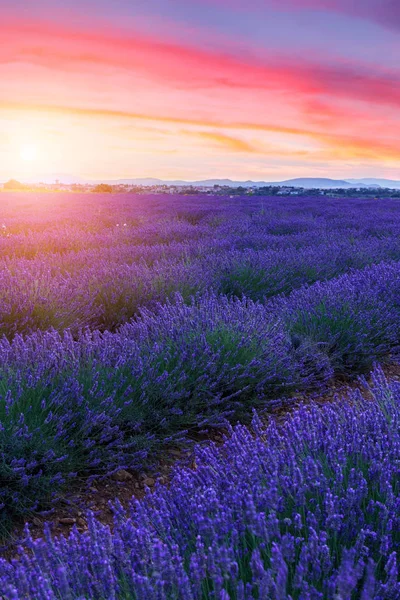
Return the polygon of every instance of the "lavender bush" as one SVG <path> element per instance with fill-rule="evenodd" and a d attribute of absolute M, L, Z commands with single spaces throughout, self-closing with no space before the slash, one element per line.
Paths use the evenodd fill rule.
<path fill-rule="evenodd" d="M 192 431 L 221 425 L 226 418 L 248 414 L 248 402 L 251 406 L 288 394 L 295 389 L 313 387 L 331 374 L 328 358 L 316 351 L 295 347 L 279 320 L 273 318 L 263 306 L 249 301 L 207 295 L 187 305 L 179 295 L 172 303 L 161 306 L 156 313 L 143 310 L 140 318 L 122 327 L 118 333 L 86 332 L 76 341 L 68 331 L 62 335 L 54 331 L 0 340 L 0 423 L 1 464 L 0 511 L 4 527 L 14 517 L 39 508 L 44 501 L 54 499 L 67 480 L 77 474 L 106 474 L 123 467 L 141 468 L 149 453 L 160 451 L 161 445 L 176 436 L 190 436 Z"/>
<path fill-rule="evenodd" d="M 352 272 L 328 282 L 318 283 L 295 291 L 286 298 L 281 298 L 274 302 L 275 309 L 282 315 L 289 330 L 301 339 L 308 339 L 315 343 L 328 354 L 335 372 L 361 372 L 369 369 L 374 360 L 383 358 L 398 351 L 400 339 L 400 263 L 383 264 Z"/>
<path fill-rule="evenodd" d="M 89 514 L 89 531 L 80 535 L 75 529 L 68 538 L 52 538 L 48 532 L 46 539 L 33 541 L 27 528 L 25 549 L 20 549 L 20 559 L 0 562 L 0 595 L 4 600 L 101 599 L 169 600 L 246 599 L 328 599 L 394 600 L 400 597 L 398 570 L 400 544 L 400 382 L 386 381 L 381 370 L 376 368 L 368 401 L 356 390 L 346 402 L 339 398 L 331 405 L 311 405 L 298 409 L 279 430 L 273 421 L 265 424 L 255 415 L 252 433 L 242 425 L 234 428 L 222 447 L 196 447 L 196 470 L 177 468 L 170 487 L 160 486 L 141 501 L 133 501 L 128 512 L 116 503 L 114 529 L 104 526 Z"/>

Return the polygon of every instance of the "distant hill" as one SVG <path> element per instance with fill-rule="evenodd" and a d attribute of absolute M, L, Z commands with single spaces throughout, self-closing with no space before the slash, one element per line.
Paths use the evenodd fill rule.
<path fill-rule="evenodd" d="M 214 185 L 234 187 L 244 186 L 245 187 L 271 185 L 265 182 L 241 181 L 234 181 L 230 179 L 212 179 L 192 181 L 180 180 L 163 180 L 155 178 L 137 178 L 135 179 L 128 179 L 108 180 L 104 182 L 107 183 L 116 185 L 120 184 L 135 185 L 165 185 L 188 186 L 188 185 L 199 186 L 213 187 Z"/>
<path fill-rule="evenodd" d="M 371 185 L 363 182 L 355 183 L 351 183 L 346 180 L 338 180 L 326 178 L 297 178 L 276 183 L 275 185 L 294 187 L 299 187 L 311 189 L 314 188 L 324 189 L 345 188 L 352 188 L 357 187 L 368 188 L 375 187 L 377 188 L 382 187 L 376 184 Z"/>
<path fill-rule="evenodd" d="M 360 179 L 348 179 L 347 181 L 351 182 L 352 184 L 356 184 L 360 183 L 368 185 L 377 185 L 384 188 L 396 189 L 400 189 L 400 181 L 396 180 L 385 179 L 377 178 L 364 178 Z"/>
<path fill-rule="evenodd" d="M 254 181 L 249 180 L 245 181 L 237 181 L 229 179 L 211 179 L 194 181 L 174 180 L 164 180 L 153 178 L 144 178 L 140 179 L 123 179 L 111 181 L 106 181 L 103 183 L 114 184 L 143 185 L 170 185 L 183 186 L 187 185 L 211 187 L 215 185 L 234 187 L 253 187 L 276 186 L 299 187 L 311 189 L 316 188 L 323 189 L 360 187 L 364 188 L 381 187 L 377 184 L 359 183 L 350 183 L 345 180 L 337 180 L 326 178 L 303 178 L 291 179 L 278 182 Z"/>
<path fill-rule="evenodd" d="M 372 178 L 356 179 L 337 179 L 304 177 L 275 182 L 259 181 L 252 181 L 250 180 L 242 181 L 227 179 L 209 179 L 192 181 L 178 180 L 164 180 L 157 178 L 131 178 L 111 180 L 88 180 L 68 174 L 43 174 L 34 179 L 30 178 L 22 181 L 29 184 L 42 182 L 45 183 L 54 183 L 57 179 L 60 183 L 67 184 L 89 184 L 93 185 L 100 184 L 116 185 L 123 184 L 128 185 L 151 186 L 168 185 L 183 186 L 212 187 L 216 185 L 220 186 L 237 187 L 262 187 L 266 186 L 289 187 L 311 189 L 315 188 L 324 189 L 330 189 L 341 188 L 345 189 L 354 188 L 385 188 L 400 189 L 400 181 L 385 179 Z"/>

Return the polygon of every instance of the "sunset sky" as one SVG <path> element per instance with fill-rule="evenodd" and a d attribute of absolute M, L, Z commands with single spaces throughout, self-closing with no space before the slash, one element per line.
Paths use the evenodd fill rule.
<path fill-rule="evenodd" d="M 88 179 L 147 177 L 194 179 L 213 177 L 274 180 L 303 176 L 349 177 L 387 177 L 400 179 L 400 3 L 396 0 L 20 0 L 0 2 L 0 181 L 13 177 L 21 179 L 65 173 Z"/>

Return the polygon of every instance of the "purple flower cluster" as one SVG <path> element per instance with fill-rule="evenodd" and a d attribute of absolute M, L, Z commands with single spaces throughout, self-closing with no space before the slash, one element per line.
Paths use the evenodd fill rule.
<path fill-rule="evenodd" d="M 311 405 L 300 408 L 278 429 L 274 421 L 264 423 L 255 414 L 251 430 L 239 425 L 232 430 L 221 448 L 211 444 L 196 449 L 195 469 L 177 468 L 170 486 L 159 486 L 140 501 L 133 501 L 128 512 L 116 503 L 113 531 L 89 515 L 89 532 L 80 534 L 75 529 L 68 538 L 54 538 L 48 533 L 44 540 L 32 540 L 27 529 L 25 546 L 18 560 L 0 562 L 0 596 L 6 600 L 98 599 L 173 600 L 249 600 L 255 598 L 319 600 L 353 599 L 370 600 L 394 600 L 400 597 L 399 569 L 400 537 L 400 383 L 393 381 L 387 382 L 381 370 L 375 369 L 367 400 L 356 390 L 346 402 L 339 398 L 330 405 Z"/>

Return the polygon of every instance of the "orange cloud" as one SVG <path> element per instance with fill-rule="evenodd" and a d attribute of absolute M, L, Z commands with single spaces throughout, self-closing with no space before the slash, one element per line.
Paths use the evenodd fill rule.
<path fill-rule="evenodd" d="M 215 131 L 182 131 L 183 135 L 187 135 L 205 140 L 218 148 L 222 148 L 229 151 L 243 153 L 249 153 L 258 152 L 258 150 L 251 144 L 241 139 Z"/>
<path fill-rule="evenodd" d="M 194 127 L 213 127 L 214 131 L 198 131 L 178 130 L 182 134 L 209 141 L 230 151 L 263 154 L 268 155 L 275 154 L 280 156 L 301 155 L 318 155 L 319 150 L 306 151 L 295 148 L 291 151 L 271 147 L 267 148 L 257 147 L 239 138 L 215 131 L 215 129 L 233 130 L 267 134 L 277 134 L 292 138 L 311 139 L 319 143 L 321 152 L 324 148 L 332 151 L 324 154 L 325 158 L 334 159 L 345 156 L 349 158 L 356 157 L 383 158 L 400 160 L 400 147 L 398 143 L 398 136 L 399 126 L 394 130 L 390 130 L 394 135 L 392 140 L 385 141 L 378 137 L 366 137 L 364 132 L 358 135 L 344 131 L 340 132 L 338 126 L 339 121 L 343 124 L 343 113 L 338 110 L 331 110 L 327 117 L 333 119 L 332 126 L 327 131 L 310 128 L 290 128 L 269 123 L 194 120 L 187 118 L 176 118 L 165 115 L 157 115 L 100 109 L 95 109 L 49 105 L 28 105 L 8 102 L 0 104 L 0 110 L 5 112 L 36 113 L 47 115 L 63 115 L 88 118 L 96 122 L 99 118 L 106 121 L 115 122 L 116 118 L 122 122 L 130 121 L 153 122 L 168 126 L 175 125 L 180 126 L 184 125 Z"/>

